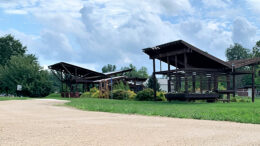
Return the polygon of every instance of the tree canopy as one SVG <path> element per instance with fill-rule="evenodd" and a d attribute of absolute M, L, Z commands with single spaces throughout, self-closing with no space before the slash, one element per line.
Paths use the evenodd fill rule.
<path fill-rule="evenodd" d="M 133 77 L 144 78 L 148 78 L 147 68 L 145 67 L 141 67 L 138 71 L 137 68 L 132 64 L 131 64 L 127 67 L 122 67 L 121 70 L 133 69 L 132 70 L 132 71 L 124 74 L 128 77 Z"/>
<path fill-rule="evenodd" d="M 16 55 L 24 55 L 26 51 L 26 47 L 22 45 L 20 41 L 15 39 L 12 35 L 8 34 L 10 35 L 3 36 L 5 37 L 0 37 L 0 65 L 5 65 L 8 61 L 9 59 L 10 61 L 11 56 Z"/>
<path fill-rule="evenodd" d="M 116 70 L 116 65 L 113 65 L 109 64 L 107 65 L 102 67 L 102 71 L 103 73 L 112 72 Z"/>
<path fill-rule="evenodd" d="M 227 47 L 226 54 L 226 56 L 228 61 L 235 60 L 250 58 L 251 56 L 250 50 L 245 48 L 241 45 L 237 43 L 233 44 L 235 45 L 231 45 L 228 49 Z"/>
<path fill-rule="evenodd" d="M 1 66 L 0 68 L 0 72 L 1 88 L 11 94 L 15 95 L 16 93 L 16 89 L 17 85 L 22 85 L 22 89 L 21 93 L 23 96 L 38 97 L 42 97 L 46 96 L 50 93 L 51 89 L 51 82 L 49 79 L 49 75 L 47 71 L 42 69 L 39 64 L 38 65 L 37 58 L 33 55 L 19 55 L 15 56 L 12 56 L 10 60 L 7 62 L 5 66 Z"/>
<path fill-rule="evenodd" d="M 153 89 L 154 87 L 154 82 L 153 84 L 154 81 L 153 76 L 150 76 L 148 80 L 148 82 L 146 86 L 149 88 Z M 157 77 L 155 81 L 156 83 L 156 91 L 160 91 L 160 84 L 158 82 Z"/>
<path fill-rule="evenodd" d="M 242 45 L 236 43 L 228 48 L 227 48 L 226 52 L 226 56 L 228 61 L 234 60 L 245 59 L 249 58 L 260 57 L 260 41 L 258 41 L 254 47 L 253 46 L 252 50 L 244 48 Z M 241 75 L 236 78 L 237 87 L 239 87 L 247 85 L 251 85 L 252 80 L 251 79 L 251 75 Z M 257 73 L 255 79 L 256 84 L 260 84 L 260 78 Z M 237 70 L 249 70 L 252 68 L 248 67 L 243 67 L 239 69 Z M 256 70 L 257 72 L 259 71 L 259 67 L 257 66 L 256 65 Z"/>

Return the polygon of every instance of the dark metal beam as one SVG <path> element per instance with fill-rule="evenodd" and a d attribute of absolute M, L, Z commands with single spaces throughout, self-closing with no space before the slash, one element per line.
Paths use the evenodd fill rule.
<path fill-rule="evenodd" d="M 72 75 L 70 71 L 62 64 L 61 63 L 62 66 L 67 72 L 68 73 L 71 75 Z"/>
<path fill-rule="evenodd" d="M 255 100 L 255 66 L 252 66 L 252 102 L 256 101 Z"/>
<path fill-rule="evenodd" d="M 167 57 L 168 71 L 168 92 L 171 92 L 171 77 L 169 73 L 170 69 L 169 57 Z"/>
<path fill-rule="evenodd" d="M 155 64 L 155 59 L 153 59 L 153 83 L 154 97 L 155 100 L 156 96 L 156 76 L 155 71 L 156 73 Z"/>

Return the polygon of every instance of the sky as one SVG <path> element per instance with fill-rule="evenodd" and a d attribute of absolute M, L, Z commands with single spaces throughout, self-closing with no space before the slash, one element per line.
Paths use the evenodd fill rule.
<path fill-rule="evenodd" d="M 48 0 L 0 0 L 0 36 L 11 34 L 21 41 L 27 48 L 29 53 L 35 54 L 38 58 L 40 64 L 46 68 L 49 65 L 59 62 L 67 62 L 98 71 L 106 64 L 115 64 L 119 70 L 123 66 L 134 65 L 138 68 L 144 66 L 148 68 L 150 74 L 152 70 L 152 62 L 147 55 L 142 52 L 142 49 L 181 39 L 225 61 L 225 49 L 235 43 L 239 43 L 250 50 L 260 38 L 260 0 L 153 0 Z M 165 63 L 162 67 L 166 69 Z"/>

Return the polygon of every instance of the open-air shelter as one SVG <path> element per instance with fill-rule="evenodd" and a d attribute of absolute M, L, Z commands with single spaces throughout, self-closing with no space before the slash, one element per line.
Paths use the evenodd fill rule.
<path fill-rule="evenodd" d="M 154 93 L 154 96 L 156 96 L 156 86 L 155 81 L 156 75 L 167 75 L 168 79 L 168 92 L 166 96 L 168 100 L 173 100 L 177 99 L 182 100 L 194 100 L 199 99 L 214 100 L 218 99 L 220 94 L 227 94 L 227 100 L 230 101 L 230 94 L 234 94 L 232 95 L 235 96 L 237 88 L 236 87 L 236 75 L 250 74 L 252 77 L 252 102 L 254 102 L 255 94 L 255 84 L 254 80 L 255 76 L 255 65 L 259 64 L 260 58 L 253 58 L 242 60 L 236 60 L 227 62 L 220 59 L 182 40 L 176 41 L 164 44 L 149 48 L 143 49 L 143 52 L 147 54 L 153 62 Z M 164 71 L 161 70 L 159 71 L 156 70 L 156 59 L 162 62 L 167 63 L 168 69 Z M 226 82 L 226 90 L 219 90 L 218 85 L 219 81 Z M 249 70 L 246 71 L 239 69 L 248 65 Z M 200 91 L 196 91 L 196 87 L 199 84 Z M 175 83 L 173 87 L 171 86 L 171 82 Z M 174 66 L 173 70 L 170 66 Z"/>

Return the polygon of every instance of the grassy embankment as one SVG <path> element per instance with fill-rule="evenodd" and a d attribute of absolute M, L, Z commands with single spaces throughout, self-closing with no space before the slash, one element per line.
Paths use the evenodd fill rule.
<path fill-rule="evenodd" d="M 141 101 L 115 100 L 102 99 L 92 98 L 80 98 L 76 99 L 70 98 L 65 98 L 71 101 L 71 102 L 65 104 L 68 106 L 74 107 L 82 110 L 97 111 L 117 113 L 132 114 L 136 114 L 154 116 L 175 117 L 179 118 L 200 119 L 210 120 L 225 121 L 231 121 L 245 123 L 251 123 L 260 124 L 260 99 L 256 99 L 256 103 L 246 102 L 237 102 L 225 103 L 219 102 L 215 103 L 197 102 L 181 102 L 177 101 L 171 102 L 163 102 Z M 65 99 L 55 95 L 51 95 L 46 98 Z"/>
<path fill-rule="evenodd" d="M 29 98 L 27 97 L 0 97 L 0 101 L 9 100 L 25 100 Z"/>

